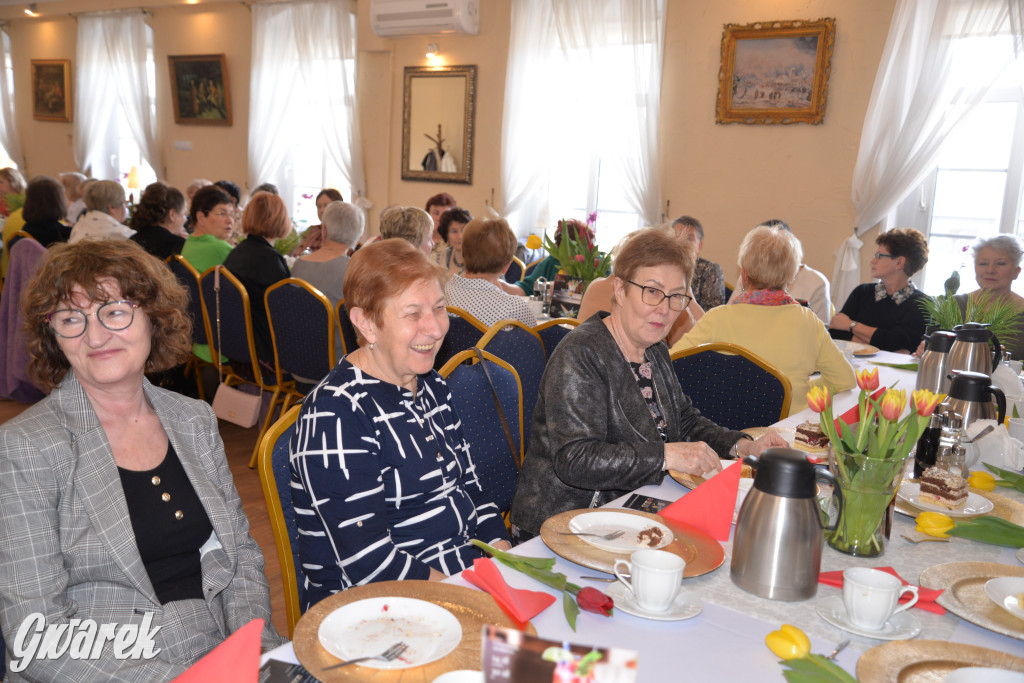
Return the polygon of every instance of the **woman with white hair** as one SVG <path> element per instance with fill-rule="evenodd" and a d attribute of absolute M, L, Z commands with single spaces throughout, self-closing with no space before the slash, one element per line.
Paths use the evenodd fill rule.
<path fill-rule="evenodd" d="M 1011 285 L 1021 273 L 1021 261 L 1024 254 L 1019 240 L 1015 235 L 1003 234 L 989 238 L 977 240 L 972 249 L 975 268 L 975 277 L 980 289 L 968 294 L 960 294 L 955 297 L 961 311 L 961 315 L 965 316 L 969 299 L 980 297 L 984 293 L 988 293 L 987 305 L 998 303 L 1010 303 L 1017 311 L 1024 311 L 1024 298 L 1011 290 Z M 1018 324 L 1016 333 L 1008 338 L 1000 337 L 1000 342 L 1012 355 L 1014 359 L 1024 359 L 1024 325 Z"/>
<path fill-rule="evenodd" d="M 772 227 L 761 225 L 750 231 L 741 243 L 738 262 L 743 290 L 726 305 L 707 311 L 697 324 L 672 347 L 673 352 L 710 342 L 730 342 L 746 348 L 775 366 L 789 378 L 792 386 L 790 414 L 807 408 L 805 396 L 809 387 L 809 376 L 816 371 L 821 371 L 822 380 L 835 393 L 851 388 L 856 384 L 853 369 L 833 340 L 822 322 L 811 309 L 802 305 L 789 295 L 787 287 L 795 279 L 802 260 L 802 248 L 798 239 L 790 232 L 778 226 Z"/>
<path fill-rule="evenodd" d="M 341 201 L 333 201 L 324 209 L 321 219 L 324 230 L 324 238 L 320 249 L 296 260 L 292 267 L 292 276 L 305 280 L 323 292 L 335 307 L 343 297 L 343 282 L 349 261 L 348 253 L 353 246 L 357 244 L 363 233 L 365 220 L 362 210 L 352 204 Z"/>
<path fill-rule="evenodd" d="M 83 196 L 88 210 L 74 225 L 68 243 L 75 243 L 84 239 L 129 239 L 137 232 L 124 224 L 128 214 L 126 199 L 124 191 L 120 184 L 114 181 L 100 180 L 88 185 Z"/>

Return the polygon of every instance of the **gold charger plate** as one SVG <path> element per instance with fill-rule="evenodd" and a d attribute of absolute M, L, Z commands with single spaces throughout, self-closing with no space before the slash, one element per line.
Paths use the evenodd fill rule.
<path fill-rule="evenodd" d="M 658 515 L 635 510 L 604 508 L 600 510 L 640 516 L 666 525 L 674 533 L 674 541 L 661 549 L 675 554 L 687 561 L 683 577 L 688 578 L 702 575 L 717 569 L 724 562 L 724 550 L 720 543 L 707 534 L 693 527 L 668 520 Z M 570 531 L 569 523 L 576 515 L 596 511 L 592 508 L 587 508 L 562 512 L 546 520 L 540 530 L 540 537 L 552 551 L 563 558 L 597 571 L 612 573 L 615 559 L 628 559 L 629 554 L 614 553 L 595 547 L 575 536 L 563 535 L 559 533 Z"/>
<path fill-rule="evenodd" d="M 983 514 L 999 517 L 1016 524 L 1024 526 L 1024 504 L 997 493 L 982 490 L 971 487 L 969 491 L 985 498 L 992 502 L 994 506 L 992 510 Z M 925 510 L 905 501 L 897 495 L 895 511 L 908 516 L 915 517 Z M 976 517 L 981 515 L 972 515 L 959 518 L 967 518 Z M 920 480 L 904 480 L 915 482 Z"/>
<path fill-rule="evenodd" d="M 872 345 L 866 344 L 859 344 L 852 353 L 854 356 L 863 357 L 875 355 L 879 352 L 878 348 Z"/>
<path fill-rule="evenodd" d="M 1006 612 L 988 597 L 984 589 L 985 582 L 993 578 L 1009 576 L 1014 577 L 1024 577 L 1024 567 L 991 562 L 954 562 L 933 566 L 922 572 L 919 582 L 922 587 L 944 590 L 936 602 L 960 617 L 977 625 L 1001 634 L 1024 640 L 1024 621 Z"/>
<path fill-rule="evenodd" d="M 317 679 L 324 682 L 371 680 L 382 683 L 427 683 L 445 672 L 461 669 L 479 670 L 481 663 L 481 627 L 486 624 L 496 624 L 513 628 L 517 628 L 498 606 L 490 595 L 485 592 L 460 586 L 436 582 L 408 580 L 380 582 L 351 588 L 326 598 L 315 605 L 301 617 L 296 626 L 293 638 L 294 651 L 300 663 Z M 379 597 L 402 597 L 418 599 L 436 604 L 448 610 L 459 620 L 463 633 L 462 640 L 455 650 L 437 661 L 418 667 L 396 670 L 369 669 L 356 665 L 327 671 L 323 668 L 341 661 L 322 646 L 318 637 L 320 625 L 327 616 L 340 607 L 364 599 Z M 531 622 L 525 631 L 533 636 L 537 634 Z"/>
<path fill-rule="evenodd" d="M 992 667 L 1024 672 L 1024 660 L 1005 653 L 972 645 L 936 640 L 904 640 L 888 642 L 870 649 L 861 656 L 857 664 L 856 673 L 859 680 L 875 683 L 939 683 L 953 670 L 966 667 Z"/>

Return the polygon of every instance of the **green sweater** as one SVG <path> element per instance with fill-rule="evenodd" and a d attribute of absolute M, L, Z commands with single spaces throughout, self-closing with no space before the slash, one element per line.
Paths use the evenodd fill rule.
<path fill-rule="evenodd" d="M 553 256 L 548 256 L 537 264 L 531 273 L 515 284 L 521 288 L 527 296 L 534 294 L 534 284 L 536 280 L 542 277 L 551 282 L 560 269 L 560 262 Z"/>
<path fill-rule="evenodd" d="M 192 235 L 188 237 L 182 249 L 182 255 L 201 275 L 211 267 L 222 264 L 233 248 L 230 244 L 210 234 Z"/>

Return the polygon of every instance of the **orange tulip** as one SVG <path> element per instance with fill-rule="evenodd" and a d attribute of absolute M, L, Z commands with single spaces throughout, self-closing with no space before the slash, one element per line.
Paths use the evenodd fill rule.
<path fill-rule="evenodd" d="M 857 383 L 860 389 L 869 393 L 878 389 L 880 383 L 879 380 L 878 368 L 876 367 L 870 370 L 865 369 L 856 371 Z"/>
<path fill-rule="evenodd" d="M 886 392 L 880 404 L 881 413 L 884 418 L 892 422 L 896 422 L 900 417 L 906 405 L 906 394 L 905 390 L 899 390 L 889 389 Z"/>
<path fill-rule="evenodd" d="M 831 404 L 831 395 L 829 389 L 826 387 L 818 385 L 811 388 L 806 397 L 808 405 L 815 413 L 822 413 Z"/>
<path fill-rule="evenodd" d="M 938 404 L 942 401 L 943 395 L 932 393 L 930 390 L 924 389 L 913 391 L 912 396 L 913 404 L 918 415 L 922 417 L 927 417 L 931 416 Z"/>

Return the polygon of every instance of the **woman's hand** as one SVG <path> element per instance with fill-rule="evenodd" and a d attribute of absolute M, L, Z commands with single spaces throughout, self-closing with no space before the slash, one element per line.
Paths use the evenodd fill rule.
<path fill-rule="evenodd" d="M 509 541 L 501 540 L 490 545 L 495 548 L 499 550 L 507 551 L 512 549 L 512 545 Z"/>
<path fill-rule="evenodd" d="M 674 442 L 665 444 L 665 456 L 669 469 L 698 476 L 707 473 L 717 472 L 722 469 L 719 457 L 715 451 L 704 442 Z"/>
<path fill-rule="evenodd" d="M 787 448 L 791 446 L 776 432 L 769 431 L 767 433 L 755 440 L 741 439 L 737 444 L 736 452 L 741 458 L 748 455 L 760 455 L 766 448 L 782 447 Z"/>
<path fill-rule="evenodd" d="M 849 331 L 850 325 L 853 322 L 849 316 L 843 313 L 837 313 L 831 320 L 829 324 L 829 328 L 847 331 Z"/>

